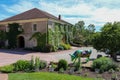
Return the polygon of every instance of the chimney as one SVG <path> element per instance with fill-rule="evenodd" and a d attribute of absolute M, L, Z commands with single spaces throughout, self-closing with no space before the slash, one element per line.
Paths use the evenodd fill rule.
<path fill-rule="evenodd" d="M 61 15 L 59 13 L 58 18 L 60 21 L 61 19 Z"/>

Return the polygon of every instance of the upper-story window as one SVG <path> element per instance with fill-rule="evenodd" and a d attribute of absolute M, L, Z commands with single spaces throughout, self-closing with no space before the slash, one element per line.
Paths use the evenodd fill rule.
<path fill-rule="evenodd" d="M 9 28 L 10 27 L 6 26 L 6 32 L 9 32 Z"/>
<path fill-rule="evenodd" d="M 23 29 L 23 25 L 20 25 L 18 29 L 20 31 L 24 30 Z"/>
<path fill-rule="evenodd" d="M 37 24 L 33 24 L 33 31 L 37 31 Z"/>

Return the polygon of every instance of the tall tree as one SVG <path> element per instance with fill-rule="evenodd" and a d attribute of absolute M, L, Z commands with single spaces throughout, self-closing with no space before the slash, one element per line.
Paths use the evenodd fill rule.
<path fill-rule="evenodd" d="M 95 36 L 93 40 L 93 44 L 94 42 L 93 46 L 97 49 L 99 50 L 103 49 L 106 50 L 104 49 L 109 49 L 110 50 L 110 54 L 112 55 L 119 50 L 120 44 L 120 22 L 116 22 L 112 23 L 106 23 L 101 30 L 101 33 L 100 34 Z"/>
<path fill-rule="evenodd" d="M 81 33 L 82 33 L 85 28 L 85 26 L 83 25 L 85 25 L 84 21 L 77 21 L 79 22 L 75 24 L 75 26 L 80 34 Z"/>
<path fill-rule="evenodd" d="M 94 33 L 95 31 L 95 25 L 93 24 L 89 24 L 88 26 L 88 30 L 90 33 Z"/>

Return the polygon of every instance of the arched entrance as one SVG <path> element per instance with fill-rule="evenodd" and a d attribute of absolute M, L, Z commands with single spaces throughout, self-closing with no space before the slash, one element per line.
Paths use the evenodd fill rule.
<path fill-rule="evenodd" d="M 23 36 L 19 36 L 18 39 L 18 48 L 24 48 L 25 47 L 25 43 L 24 38 Z"/>

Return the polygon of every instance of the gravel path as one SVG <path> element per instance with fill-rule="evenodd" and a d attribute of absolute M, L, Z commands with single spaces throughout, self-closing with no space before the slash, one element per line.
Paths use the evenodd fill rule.
<path fill-rule="evenodd" d="M 73 54 L 74 52 L 75 51 L 79 49 L 82 50 L 86 50 L 91 49 L 92 50 L 92 54 L 90 56 L 91 59 L 95 59 L 96 58 L 98 54 L 100 54 L 104 56 L 105 56 L 105 54 L 101 52 L 97 52 L 96 50 L 91 47 L 81 47 L 79 48 L 73 47 L 73 49 L 69 50 L 54 52 L 48 53 L 34 52 L 25 51 L 21 51 L 17 50 L 19 51 L 15 50 L 1 50 L 0 48 L 0 66 L 1 66 L 13 63 L 17 61 L 18 60 L 23 59 L 30 60 L 32 55 L 33 56 L 35 57 L 36 56 L 40 57 L 41 60 L 44 60 L 48 62 L 49 63 L 51 61 L 55 61 L 56 62 L 60 59 L 65 59 L 69 62 L 71 62 L 71 59 L 69 54 Z"/>
<path fill-rule="evenodd" d="M 5 74 L 0 73 L 0 80 L 8 80 L 8 76 L 9 75 Z"/>
<path fill-rule="evenodd" d="M 0 66 L 2 66 L 10 64 L 16 62 L 16 61 L 21 59 L 30 60 L 32 55 L 33 56 L 36 57 L 34 56 L 40 57 L 40 60 L 44 60 L 48 62 L 49 63 L 51 61 L 57 62 L 58 61 L 61 59 L 64 59 L 68 61 L 68 63 L 71 63 L 71 59 L 69 54 L 73 54 L 74 52 L 75 51 L 79 49 L 82 50 L 86 50 L 91 49 L 92 50 L 92 54 L 90 56 L 91 59 L 95 59 L 96 58 L 98 54 L 100 54 L 104 56 L 105 56 L 105 54 L 101 52 L 97 52 L 94 48 L 93 50 L 93 47 L 84 47 L 76 48 L 78 47 L 74 47 L 70 50 L 61 51 L 49 53 L 34 52 L 25 51 L 17 50 L 6 50 L 0 49 Z M 1 74 L 0 72 L 0 80 L 7 80 L 8 79 L 8 75 L 6 74 Z"/>

